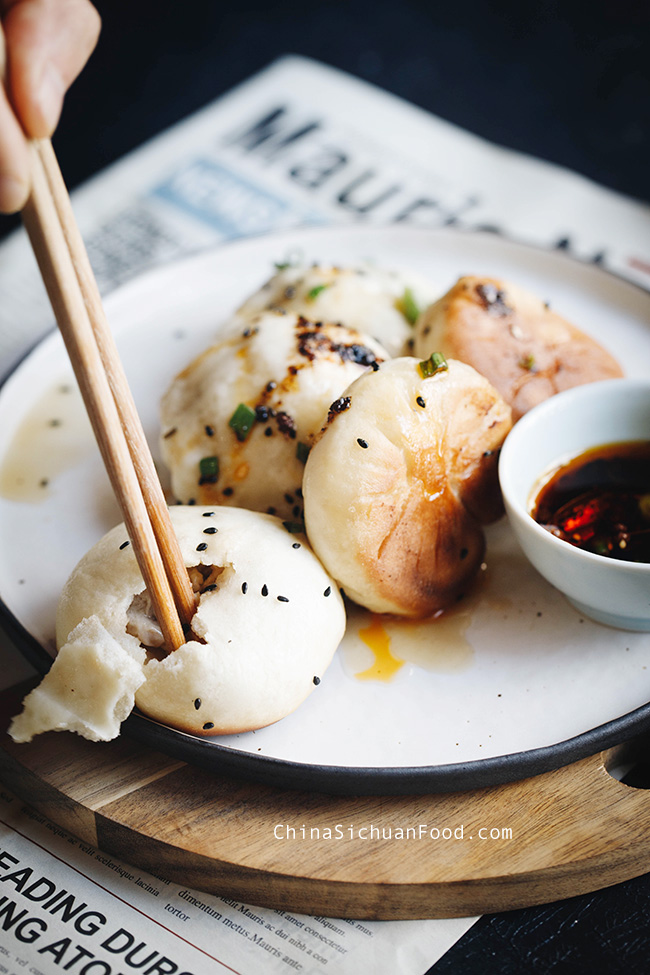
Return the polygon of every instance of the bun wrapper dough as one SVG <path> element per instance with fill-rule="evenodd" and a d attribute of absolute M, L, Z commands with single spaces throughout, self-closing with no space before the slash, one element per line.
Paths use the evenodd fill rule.
<path fill-rule="evenodd" d="M 352 383 L 330 414 L 329 421 L 308 458 L 303 485 L 307 533 L 314 550 L 351 599 L 373 611 L 425 618 L 450 605 L 462 594 L 478 570 L 484 555 L 484 538 L 481 525 L 499 516 L 501 508 L 496 466 L 498 450 L 511 425 L 510 409 L 486 379 L 467 365 L 449 360 L 446 368 L 424 379 L 417 359 L 407 357 L 391 360 Z"/>
<path fill-rule="evenodd" d="M 565 389 L 600 379 L 620 377 L 624 374 L 615 359 L 593 339 L 560 316 L 536 296 L 515 285 L 496 278 L 468 276 L 459 279 L 453 287 L 419 316 L 415 327 L 414 352 L 423 359 L 435 350 L 472 366 L 490 381 L 512 407 L 514 422 L 538 403 Z"/>
<path fill-rule="evenodd" d="M 49 730 L 73 730 L 95 741 L 113 738 L 135 704 L 146 715 L 185 732 L 201 736 L 243 732 L 268 725 L 293 712 L 316 687 L 332 659 L 345 630 L 345 613 L 340 593 L 301 535 L 292 534 L 274 517 L 238 508 L 173 507 L 170 512 L 186 565 L 202 591 L 187 643 L 166 657 L 157 649 L 144 649 L 136 632 L 155 643 L 156 621 L 142 622 L 143 582 L 123 525 L 113 529 L 82 558 L 63 589 L 57 616 L 58 656 L 41 684 L 25 700 L 23 713 L 14 719 L 10 732 L 16 741 L 29 741 L 34 734 Z"/>
<path fill-rule="evenodd" d="M 412 337 L 412 327 L 419 308 L 426 308 L 442 291 L 409 271 L 382 268 L 369 263 L 356 267 L 343 267 L 324 265 L 290 264 L 280 269 L 255 293 L 242 304 L 235 315 L 239 323 L 252 322 L 260 313 L 280 309 L 285 313 L 299 315 L 314 321 L 336 323 L 368 335 L 379 341 L 391 357 L 404 354 Z"/>
<path fill-rule="evenodd" d="M 184 503 L 221 504 L 268 512 L 296 522 L 302 519 L 301 489 L 305 455 L 323 424 L 330 403 L 373 362 L 388 358 L 384 349 L 370 337 L 340 326 L 305 319 L 295 314 L 266 311 L 235 334 L 230 334 L 203 352 L 176 377 L 161 401 L 161 455 L 170 471 L 175 497 Z M 230 423 L 241 403 L 249 412 L 253 425 L 242 435 Z"/>

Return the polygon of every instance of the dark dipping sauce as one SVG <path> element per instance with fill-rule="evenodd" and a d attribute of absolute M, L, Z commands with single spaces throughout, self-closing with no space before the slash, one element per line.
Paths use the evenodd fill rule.
<path fill-rule="evenodd" d="M 561 466 L 543 486 L 537 495 L 531 513 L 537 522 L 558 537 L 586 551 L 625 561 L 650 563 L 650 441 L 635 441 L 604 445 L 588 450 Z"/>

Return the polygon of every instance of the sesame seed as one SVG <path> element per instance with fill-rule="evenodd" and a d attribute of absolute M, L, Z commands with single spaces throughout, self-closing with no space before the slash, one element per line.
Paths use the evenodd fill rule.
<path fill-rule="evenodd" d="M 460 552 L 460 556 L 461 560 L 464 560 L 468 555 L 468 550 L 466 547 L 462 548 Z"/>
<path fill-rule="evenodd" d="M 264 435 L 267 437 L 271 437 L 273 435 L 273 431 L 271 427 L 269 426 L 267 427 L 266 427 L 264 431 Z"/>
<path fill-rule="evenodd" d="M 235 492 L 235 489 L 230 487 L 226 487 L 228 488 L 224 488 L 222 493 L 225 498 L 231 498 Z"/>
<path fill-rule="evenodd" d="M 208 547 L 208 546 L 207 542 L 200 542 L 196 547 L 196 551 L 205 551 Z"/>
<path fill-rule="evenodd" d="M 203 517 L 210 517 L 214 516 L 215 512 L 213 511 L 203 512 Z"/>
<path fill-rule="evenodd" d="M 124 541 L 119 547 L 120 551 L 124 549 L 130 544 L 129 540 Z"/>
<path fill-rule="evenodd" d="M 203 533 L 211 535 L 217 533 L 218 529 L 214 526 L 210 526 L 203 530 Z"/>
<path fill-rule="evenodd" d="M 315 676 L 313 678 L 313 683 L 316 687 L 317 686 L 319 685 L 321 681 L 319 677 Z"/>
<path fill-rule="evenodd" d="M 425 401 L 422 396 L 417 396 L 416 401 L 417 405 L 421 407 L 421 408 L 425 408 L 426 405 Z"/>
<path fill-rule="evenodd" d="M 214 583 L 204 586 L 203 593 L 212 591 L 217 590 L 218 586 Z"/>
<path fill-rule="evenodd" d="M 206 434 L 208 437 L 212 437 L 215 435 L 215 431 L 213 427 L 210 425 L 205 425 L 204 429 Z"/>
<path fill-rule="evenodd" d="M 301 544 L 297 542 L 295 542 L 292 544 L 292 548 L 295 549 L 299 549 L 301 546 Z"/>
<path fill-rule="evenodd" d="M 373 360 L 370 364 L 373 371 L 378 371 L 380 367 L 379 368 L 379 363 L 375 360 Z"/>
<path fill-rule="evenodd" d="M 190 498 L 187 503 L 189 506 L 193 506 L 196 505 L 196 499 L 194 498 Z"/>
<path fill-rule="evenodd" d="M 246 594 L 248 590 L 248 584 L 245 580 L 241 585 L 241 590 L 243 594 Z"/>
<path fill-rule="evenodd" d="M 289 603 L 289 598 L 285 596 L 281 595 L 277 595 L 277 601 Z"/>
<path fill-rule="evenodd" d="M 368 448 L 368 444 L 365 440 L 361 438 L 357 438 L 357 441 L 358 445 L 364 449 Z"/>
<path fill-rule="evenodd" d="M 261 594 L 263 596 L 268 596 L 268 592 L 269 592 L 268 588 L 266 584 L 262 585 Z"/>
<path fill-rule="evenodd" d="M 194 700 L 194 706 L 196 710 L 199 710 L 201 706 L 202 702 L 200 698 L 198 698 Z"/>
<path fill-rule="evenodd" d="M 329 586 L 324 590 L 323 594 L 326 598 L 327 597 L 331 595 L 331 586 Z"/>
<path fill-rule="evenodd" d="M 288 493 L 285 493 L 284 497 L 287 503 L 289 504 L 293 504 L 294 500 L 294 496 Z"/>
<path fill-rule="evenodd" d="M 203 730 L 209 730 L 215 727 L 213 722 L 206 722 L 203 726 Z"/>

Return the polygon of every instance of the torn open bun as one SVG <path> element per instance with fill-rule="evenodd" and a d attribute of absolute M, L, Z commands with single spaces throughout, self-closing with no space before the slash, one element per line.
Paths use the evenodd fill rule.
<path fill-rule="evenodd" d="M 147 715 L 180 730 L 202 736 L 242 732 L 271 724 L 293 711 L 318 685 L 344 633 L 345 614 L 340 593 L 301 535 L 293 535 L 274 517 L 237 508 L 177 507 L 170 509 L 173 523 L 199 599 L 187 642 L 172 654 L 161 652 L 156 622 L 150 616 L 141 576 L 123 525 L 113 529 L 84 556 L 64 587 L 57 616 L 58 656 L 45 680 L 27 697 L 22 714 L 15 718 L 10 731 L 16 741 L 26 741 L 42 731 L 71 729 L 95 741 L 116 737 L 120 724 L 135 705 Z"/>

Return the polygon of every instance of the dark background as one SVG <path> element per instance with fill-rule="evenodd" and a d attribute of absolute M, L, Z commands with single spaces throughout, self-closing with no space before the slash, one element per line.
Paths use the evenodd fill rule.
<path fill-rule="evenodd" d="M 603 185 L 648 202 L 650 166 L 650 7 L 632 0 L 545 2 L 454 0 L 444 3 L 398 0 L 266 4 L 245 0 L 226 5 L 217 0 L 96 0 L 105 23 L 99 45 L 85 73 L 69 93 L 55 143 L 62 169 L 71 188 L 152 136 L 223 93 L 286 52 L 307 55 L 343 69 L 494 142 L 569 167 Z M 642 878 L 606 891 L 554 905 L 483 918 L 435 967 L 435 975 L 503 975 L 650 972 L 650 878 Z M 0 217 L 0 236 L 17 223 Z"/>

